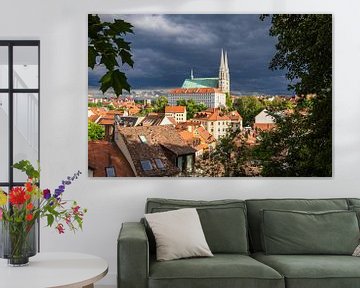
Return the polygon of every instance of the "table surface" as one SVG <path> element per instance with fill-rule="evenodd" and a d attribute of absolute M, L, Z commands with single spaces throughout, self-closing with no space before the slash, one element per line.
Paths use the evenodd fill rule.
<path fill-rule="evenodd" d="M 0 259 L 0 288 L 46 288 L 51 287 L 76 288 L 89 285 L 103 278 L 108 273 L 108 265 L 106 261 L 99 257 L 85 254 L 64 252 L 64 253 L 56 252 L 58 253 L 39 253 L 30 259 L 28 266 L 18 267 L 9 267 L 5 259 Z"/>

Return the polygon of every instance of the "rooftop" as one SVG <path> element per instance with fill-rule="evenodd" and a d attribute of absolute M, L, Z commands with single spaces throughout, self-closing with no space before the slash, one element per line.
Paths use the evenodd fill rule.
<path fill-rule="evenodd" d="M 218 88 L 219 78 L 194 78 L 192 79 L 185 79 L 185 81 L 183 83 L 182 88 Z"/>
<path fill-rule="evenodd" d="M 218 92 L 222 92 L 219 89 L 215 88 L 177 88 L 170 91 L 169 94 L 206 94 Z"/>
<path fill-rule="evenodd" d="M 165 109 L 165 113 L 185 113 L 186 111 L 186 107 L 184 106 L 166 106 Z"/>
<path fill-rule="evenodd" d="M 167 125 L 162 126 L 148 126 L 126 127 L 127 128 L 117 127 L 118 131 L 125 143 L 127 149 L 134 164 L 138 176 L 148 177 L 155 176 L 172 176 L 177 175 L 180 171 L 175 165 L 169 154 L 176 156 L 182 155 L 186 155 L 195 153 L 195 150 L 189 146 L 187 144 L 180 136 L 174 127 Z M 158 163 L 158 158 L 163 163 L 163 167 L 159 169 Z M 144 163 L 147 162 L 147 167 L 152 169 L 144 169 Z"/>
<path fill-rule="evenodd" d="M 90 169 L 93 170 L 93 177 L 106 177 L 106 167 L 114 167 L 116 177 L 134 177 L 135 175 L 130 165 L 120 150 L 115 143 L 110 142 L 102 140 L 96 141 L 88 141 L 88 163 Z"/>

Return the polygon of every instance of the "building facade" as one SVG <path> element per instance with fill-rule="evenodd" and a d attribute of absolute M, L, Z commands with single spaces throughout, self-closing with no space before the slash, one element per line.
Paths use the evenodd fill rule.
<path fill-rule="evenodd" d="M 165 109 L 165 116 L 174 118 L 175 119 L 177 123 L 185 122 L 187 119 L 187 114 L 186 107 L 184 106 L 166 106 Z"/>
<path fill-rule="evenodd" d="M 264 109 L 257 115 L 255 117 L 254 129 L 265 131 L 273 129 L 276 126 L 275 119 L 274 117 L 270 115 L 266 109 Z"/>
<path fill-rule="evenodd" d="M 230 74 L 228 65 L 228 61 L 227 52 L 222 50 L 221 53 L 219 71 L 218 77 L 206 78 L 195 78 L 194 75 L 193 70 L 191 70 L 190 78 L 184 80 L 181 88 L 174 89 L 170 91 L 168 97 L 168 101 L 169 105 L 177 105 L 177 101 L 182 99 L 187 100 L 191 99 L 198 103 L 203 103 L 209 108 L 226 107 L 226 94 L 230 95 Z"/>
<path fill-rule="evenodd" d="M 177 101 L 182 100 L 194 100 L 196 104 L 204 103 L 208 108 L 212 108 L 225 107 L 226 103 L 226 95 L 218 89 L 212 88 L 180 88 L 171 90 L 168 97 L 168 101 L 169 105 L 177 105 Z"/>

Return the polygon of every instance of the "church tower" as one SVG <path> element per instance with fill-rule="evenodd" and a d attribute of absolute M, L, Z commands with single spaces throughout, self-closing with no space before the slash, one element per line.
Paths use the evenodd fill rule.
<path fill-rule="evenodd" d="M 219 72 L 219 88 L 222 92 L 226 93 L 230 93 L 230 75 L 229 71 L 228 64 L 227 52 L 224 53 L 223 48 L 221 51 L 221 56 Z"/>

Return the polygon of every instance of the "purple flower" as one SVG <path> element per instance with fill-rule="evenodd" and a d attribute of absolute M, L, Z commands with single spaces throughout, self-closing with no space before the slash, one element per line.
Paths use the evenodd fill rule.
<path fill-rule="evenodd" d="M 45 200 L 46 198 L 46 200 L 50 198 L 51 197 L 51 193 L 49 189 L 44 189 L 43 192 L 43 196 Z"/>

